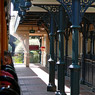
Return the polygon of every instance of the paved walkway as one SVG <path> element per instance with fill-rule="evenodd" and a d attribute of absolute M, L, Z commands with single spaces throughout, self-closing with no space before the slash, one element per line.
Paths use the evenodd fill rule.
<path fill-rule="evenodd" d="M 48 80 L 49 77 L 47 68 L 44 67 L 39 64 L 30 64 L 30 65 L 29 69 L 27 66 L 26 68 L 24 64 L 15 64 L 16 71 L 19 79 L 19 83 L 21 88 L 22 95 L 55 95 L 55 93 L 53 92 L 47 92 L 47 88 Z M 81 85 L 80 90 L 80 95 L 95 95 L 95 93 L 91 92 L 91 89 L 88 87 L 84 85 Z M 66 77 L 66 82 L 65 91 L 67 95 L 70 95 L 70 91 L 69 86 L 70 88 L 69 83 L 69 79 L 70 78 Z M 57 79 L 55 79 L 55 84 L 57 84 Z"/>

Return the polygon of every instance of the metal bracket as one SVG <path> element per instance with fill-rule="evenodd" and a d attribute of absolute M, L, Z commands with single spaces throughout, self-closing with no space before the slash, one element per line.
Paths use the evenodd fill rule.
<path fill-rule="evenodd" d="M 49 14 L 45 14 L 42 18 L 42 19 L 47 27 L 48 27 L 49 30 L 50 27 L 50 20 L 49 16 L 51 16 Z"/>
<path fill-rule="evenodd" d="M 95 2 L 95 0 L 80 0 L 80 18 L 79 16 L 80 20 L 79 22 L 81 22 L 83 16 L 88 7 L 90 7 L 93 2 Z M 67 13 L 69 17 L 71 22 L 72 22 L 72 0 L 56 0 L 61 3 L 64 8 L 65 8 Z"/>
<path fill-rule="evenodd" d="M 57 12 L 59 12 L 59 6 L 61 5 L 56 5 L 50 4 L 52 5 L 48 4 L 32 4 L 35 6 L 40 7 L 51 13 L 54 12 L 52 13 Z"/>
<path fill-rule="evenodd" d="M 58 21 L 60 7 L 61 5 L 56 4 L 58 5 L 53 4 L 55 5 L 51 4 L 34 4 L 34 6 L 40 7 L 44 9 L 51 14 L 54 14 L 53 17 L 56 24 L 56 27 L 59 27 L 58 22 L 59 24 L 59 19 Z M 67 16 L 66 15 L 66 17 L 67 17 Z"/>
<path fill-rule="evenodd" d="M 90 7 L 93 2 L 95 2 L 95 0 L 80 0 L 80 4 L 81 8 L 80 10 L 81 16 L 82 18 L 84 14 L 88 7 Z"/>
<path fill-rule="evenodd" d="M 55 5 L 51 4 L 32 4 L 35 6 L 42 8 L 48 12 L 49 14 L 53 14 L 53 18 L 56 24 L 57 27 L 58 25 L 58 19 L 57 15 L 59 11 L 60 5 L 57 5 L 53 4 Z M 43 17 L 46 19 L 44 20 L 46 23 L 49 22 L 50 24 L 50 20 L 49 20 L 47 15 Z M 47 25 L 49 29 L 50 25 L 47 24 Z M 56 18 L 56 19 L 55 20 L 55 18 Z"/>

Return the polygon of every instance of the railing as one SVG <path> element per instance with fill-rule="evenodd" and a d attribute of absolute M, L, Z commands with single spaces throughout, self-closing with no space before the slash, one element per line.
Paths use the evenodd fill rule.
<path fill-rule="evenodd" d="M 95 87 L 95 61 L 91 60 L 85 60 L 85 65 L 86 63 L 85 68 L 85 82 L 88 86 Z"/>
<path fill-rule="evenodd" d="M 89 59 L 85 59 L 85 80 L 84 81 L 86 85 L 90 86 L 90 87 L 95 89 L 95 61 L 92 60 L 95 60 L 95 59 L 91 60 Z M 68 67 L 69 67 L 72 62 L 72 58 L 68 57 L 67 58 L 67 76 L 70 76 L 70 71 Z M 80 57 L 78 65 L 79 63 L 80 67 L 82 63 L 81 64 L 81 59 Z M 82 70 L 81 68 L 80 75 L 80 80 L 82 77 L 81 78 L 82 73 Z"/>

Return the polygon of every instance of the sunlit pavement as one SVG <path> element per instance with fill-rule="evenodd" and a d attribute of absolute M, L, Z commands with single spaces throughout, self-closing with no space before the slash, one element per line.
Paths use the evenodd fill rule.
<path fill-rule="evenodd" d="M 16 71 L 19 79 L 19 83 L 21 88 L 22 95 L 55 95 L 55 92 L 47 92 L 47 86 L 49 79 L 48 69 L 44 67 L 39 64 L 32 64 L 31 62 L 29 69 L 27 66 L 26 68 L 24 64 L 15 64 Z M 80 90 L 80 95 L 95 95 L 95 93 L 92 92 L 90 88 L 84 85 L 81 85 Z M 66 79 L 65 91 L 67 95 L 70 95 L 70 91 L 69 87 L 70 89 L 69 79 L 68 77 L 64 78 Z M 55 83 L 57 86 L 57 79 L 55 79 Z"/>

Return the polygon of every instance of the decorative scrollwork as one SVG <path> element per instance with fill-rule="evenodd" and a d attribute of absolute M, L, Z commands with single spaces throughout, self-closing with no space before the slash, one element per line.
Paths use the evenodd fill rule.
<path fill-rule="evenodd" d="M 56 0 L 58 1 L 63 5 L 69 17 L 69 19 L 72 15 L 72 0 Z"/>
<path fill-rule="evenodd" d="M 63 3 L 67 3 L 67 4 L 72 2 L 72 0 L 58 0 L 58 1 Z"/>
<path fill-rule="evenodd" d="M 69 3 L 71 1 L 69 0 L 65 0 L 66 3 Z"/>
<path fill-rule="evenodd" d="M 59 12 L 59 5 L 50 5 L 40 4 L 42 5 L 38 4 L 34 4 L 34 5 L 42 8 L 48 11 L 49 12 Z"/>
<path fill-rule="evenodd" d="M 84 3 L 88 3 L 89 0 L 80 0 Z"/>
<path fill-rule="evenodd" d="M 88 7 L 94 2 L 95 2 L 95 0 L 80 0 L 80 4 L 81 8 L 80 9 L 81 16 L 82 18 L 84 14 Z"/>
<path fill-rule="evenodd" d="M 94 2 L 95 2 L 95 0 L 80 0 L 80 18 L 82 18 L 85 12 L 90 5 Z M 56 0 L 58 1 L 63 5 L 66 10 L 69 17 L 71 20 L 72 14 L 72 1 L 74 0 Z"/>

